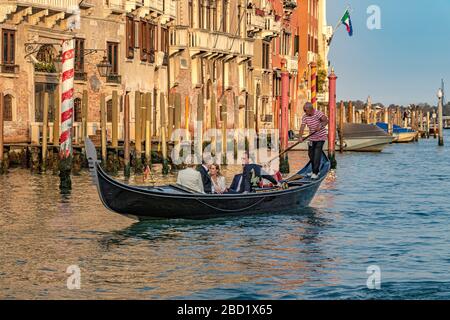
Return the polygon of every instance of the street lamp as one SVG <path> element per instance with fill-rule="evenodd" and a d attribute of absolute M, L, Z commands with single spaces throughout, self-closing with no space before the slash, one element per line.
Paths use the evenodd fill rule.
<path fill-rule="evenodd" d="M 439 89 L 437 93 L 437 96 L 440 100 L 443 96 L 443 94 L 442 89 Z"/>
<path fill-rule="evenodd" d="M 96 65 L 98 70 L 101 77 L 107 77 L 109 76 L 111 72 L 112 66 L 106 56 L 103 56 L 103 58 L 101 62 Z"/>

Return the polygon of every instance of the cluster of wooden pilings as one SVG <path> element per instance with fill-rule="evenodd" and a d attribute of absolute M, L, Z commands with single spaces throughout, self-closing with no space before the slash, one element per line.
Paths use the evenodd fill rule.
<path fill-rule="evenodd" d="M 98 149 L 98 154 L 103 164 L 109 172 L 114 174 L 123 168 L 125 176 L 129 176 L 133 166 L 136 174 L 142 173 L 144 168 L 154 162 L 163 163 L 163 173 L 168 173 L 167 149 L 167 135 L 171 135 L 171 130 L 165 130 L 168 126 L 178 130 L 181 123 L 181 97 L 175 94 L 173 108 L 169 108 L 172 121 L 167 119 L 164 94 L 159 94 L 159 111 L 160 137 L 152 137 L 152 126 L 156 113 L 152 107 L 154 101 L 150 93 L 135 92 L 133 105 L 135 109 L 134 142 L 130 138 L 130 93 L 120 96 L 117 91 L 113 91 L 111 101 L 111 127 L 109 134 L 111 139 L 107 140 L 107 111 L 105 95 L 100 96 L 100 130 L 89 136 Z M 10 165 L 18 165 L 25 168 L 30 168 L 32 172 L 45 172 L 51 169 L 54 173 L 58 173 L 59 155 L 59 133 L 60 128 L 59 121 L 53 121 L 53 133 L 51 138 L 49 134 L 49 93 L 43 93 L 43 119 L 41 137 L 38 143 L 10 143 L 4 144 L 3 96 L 0 92 L 0 173 L 6 173 Z M 81 139 L 72 139 L 73 152 L 71 161 L 72 173 L 78 173 L 83 167 L 87 167 L 84 151 L 84 137 L 88 136 L 88 113 L 89 99 L 86 90 L 82 94 L 81 109 Z M 119 142 L 119 104 L 123 104 L 123 140 Z M 54 116 L 59 115 L 59 104 L 55 103 Z M 152 145 L 157 144 L 159 152 L 152 151 Z M 157 131 L 155 124 L 153 130 Z"/>
<path fill-rule="evenodd" d="M 432 109 L 425 109 L 418 106 L 412 106 L 407 108 L 401 107 L 375 108 L 367 105 L 362 109 L 356 109 L 351 102 L 347 102 L 341 101 L 338 110 L 338 123 L 356 123 L 375 124 L 378 122 L 383 122 L 388 124 L 391 133 L 393 125 L 412 129 L 418 132 L 418 137 L 429 137 L 431 132 L 438 133 L 438 119 L 436 110 Z"/>
<path fill-rule="evenodd" d="M 132 168 L 135 174 L 141 174 L 148 165 L 151 170 L 153 163 L 162 164 L 162 173 L 167 174 L 170 169 L 168 153 L 174 142 L 169 139 L 175 129 L 189 129 L 191 108 L 189 98 L 182 99 L 181 94 L 175 93 L 165 97 L 163 93 L 157 94 L 157 99 L 150 93 L 133 92 L 119 95 L 117 91 L 113 91 L 111 97 L 111 103 L 107 109 L 106 96 L 102 94 L 99 101 L 100 117 L 99 126 L 95 132 L 88 132 L 88 123 L 98 123 L 93 119 L 89 119 L 88 106 L 91 106 L 87 91 L 83 91 L 81 102 L 81 123 L 76 125 L 81 134 L 76 134 L 72 129 L 72 144 L 73 152 L 71 161 L 72 173 L 78 173 L 82 168 L 87 167 L 84 151 L 84 137 L 88 136 L 94 142 L 103 165 L 109 173 L 115 174 L 122 170 L 125 176 L 130 176 Z M 33 172 L 58 171 L 59 153 L 59 140 L 60 128 L 59 121 L 53 121 L 53 135 L 49 136 L 49 94 L 45 92 L 42 98 L 43 104 L 43 119 L 42 130 L 38 143 L 13 143 L 3 144 L 3 130 L 0 131 L 1 163 L 1 171 L 5 173 L 10 165 L 19 165 L 25 168 L 30 168 Z M 220 109 L 220 121 L 215 111 L 215 105 L 211 105 L 210 128 L 216 127 L 218 122 L 222 123 L 222 136 L 221 151 L 225 156 L 227 145 L 225 132 L 226 128 L 223 124 L 227 122 L 226 101 Z M 199 96 L 197 110 L 197 121 L 203 121 L 205 108 L 203 97 Z M 200 148 L 204 148 L 208 143 L 212 144 L 212 152 L 215 152 L 215 138 L 211 137 L 211 141 L 205 141 L 201 138 Z M 55 100 L 53 114 L 59 115 L 59 104 Z M 122 118 L 123 132 L 119 140 L 119 123 Z M 130 112 L 133 107 L 135 121 L 131 122 Z M 166 100 L 170 104 L 166 109 Z M 124 117 L 119 117 L 122 110 Z M 131 136 L 132 129 L 135 137 Z M 108 113 L 110 118 L 107 122 Z"/>

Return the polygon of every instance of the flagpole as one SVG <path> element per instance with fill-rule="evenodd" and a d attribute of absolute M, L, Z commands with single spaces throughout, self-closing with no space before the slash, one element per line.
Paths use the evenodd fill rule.
<path fill-rule="evenodd" d="M 349 8 L 350 10 L 351 8 L 348 4 L 343 14 L 339 20 L 339 21 L 333 31 L 328 42 L 328 47 L 329 47 L 331 43 L 335 33 L 339 27 L 343 24 L 342 22 L 342 18 L 348 10 L 350 14 Z"/>

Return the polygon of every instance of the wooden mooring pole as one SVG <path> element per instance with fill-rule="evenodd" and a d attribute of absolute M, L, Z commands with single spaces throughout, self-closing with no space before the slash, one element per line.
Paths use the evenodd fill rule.
<path fill-rule="evenodd" d="M 100 100 L 100 114 L 101 120 L 100 118 L 101 132 L 101 154 L 102 162 L 104 166 L 106 165 L 107 155 L 107 148 L 106 143 L 107 145 L 106 132 L 106 113 L 105 100 L 105 96 L 102 92 Z"/>
<path fill-rule="evenodd" d="M 112 93 L 112 128 L 111 139 L 113 149 L 118 147 L 118 126 L 119 118 L 118 93 L 115 89 Z"/>
<path fill-rule="evenodd" d="M 46 171 L 47 160 L 48 144 L 48 122 L 49 100 L 49 93 L 45 91 L 44 95 L 43 114 L 43 121 L 42 140 L 41 167 L 41 171 L 44 172 Z"/>
<path fill-rule="evenodd" d="M 167 126 L 167 119 L 166 115 L 167 115 L 165 104 L 165 97 L 164 93 L 160 93 L 160 100 L 161 122 L 161 133 L 162 155 L 162 160 L 163 164 L 162 173 L 165 175 L 169 173 L 169 169 L 167 148 L 166 138 L 167 132 L 166 130 Z"/>
<path fill-rule="evenodd" d="M 145 128 L 145 157 L 146 165 L 150 166 L 151 165 L 151 161 L 152 137 L 151 133 L 152 109 L 152 98 L 151 93 L 146 93 L 146 107 Z"/>
<path fill-rule="evenodd" d="M 82 101 L 82 140 L 84 141 L 86 137 L 88 137 L 87 127 L 88 119 L 88 92 L 87 90 L 83 90 Z"/>
<path fill-rule="evenodd" d="M 142 154 L 141 123 L 141 115 L 142 117 L 141 103 L 142 99 L 141 98 L 141 94 L 138 90 L 135 93 L 135 162 L 134 166 L 135 174 L 139 174 L 142 173 Z"/>
<path fill-rule="evenodd" d="M 344 138 L 343 131 L 344 121 L 345 109 L 344 102 L 342 101 L 340 102 L 339 113 L 339 139 L 340 147 L 339 151 L 342 153 L 344 150 Z"/>
<path fill-rule="evenodd" d="M 328 76 L 329 82 L 329 114 L 328 137 L 328 156 L 330 160 L 332 170 L 336 168 L 337 164 L 335 156 L 335 142 L 336 136 L 335 138 L 336 126 L 336 83 L 337 77 L 332 68 L 330 75 Z"/>
<path fill-rule="evenodd" d="M 439 133 L 438 131 L 439 136 L 438 143 L 439 146 L 443 146 L 444 145 L 443 130 L 443 94 L 442 89 L 439 89 L 438 96 L 439 100 L 438 107 L 438 115 L 437 119 L 438 123 L 438 127 Z"/>
<path fill-rule="evenodd" d="M 3 117 L 4 113 L 3 108 L 4 110 L 3 103 L 3 94 L 4 93 L 0 92 L 0 174 L 4 174 L 7 170 L 6 165 L 4 159 L 4 121 Z"/>
<path fill-rule="evenodd" d="M 54 96 L 54 102 L 53 123 L 53 146 L 59 146 L 60 124 L 58 115 L 60 114 L 60 100 L 59 89 L 56 89 Z"/>
<path fill-rule="evenodd" d="M 123 119 L 124 123 L 123 122 L 124 130 L 124 176 L 128 178 L 129 177 L 130 177 L 130 145 L 130 107 L 129 94 L 125 92 L 124 99 L 124 117 Z"/>

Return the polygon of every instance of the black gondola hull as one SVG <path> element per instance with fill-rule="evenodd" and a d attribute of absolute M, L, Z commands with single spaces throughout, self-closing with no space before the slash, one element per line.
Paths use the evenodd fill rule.
<path fill-rule="evenodd" d="M 154 194 L 143 189 L 120 185 L 110 179 L 102 173 L 98 174 L 99 189 L 102 200 L 106 207 L 115 212 L 140 218 L 194 218 L 198 219 L 232 215 L 241 215 L 271 213 L 288 213 L 308 206 L 313 198 L 320 184 L 316 183 L 303 187 L 294 187 L 290 190 L 266 193 L 260 193 L 241 195 L 191 195 L 177 196 L 161 194 Z"/>
<path fill-rule="evenodd" d="M 152 187 L 140 187 L 123 184 L 113 179 L 105 173 L 98 163 L 94 164 L 94 172 L 101 200 L 108 209 L 117 213 L 141 219 L 150 218 L 182 218 L 201 219 L 215 217 L 270 213 L 289 213 L 298 211 L 308 206 L 328 172 L 330 167 L 329 161 L 324 154 L 321 168 L 320 179 L 311 181 L 307 179 L 297 180 L 289 189 L 245 194 L 230 194 L 218 195 L 182 193 L 170 186 Z M 303 169 L 297 173 L 303 175 L 310 170 L 310 163 Z"/>

